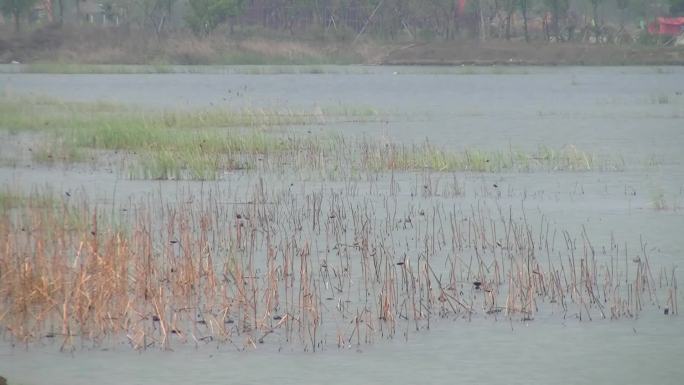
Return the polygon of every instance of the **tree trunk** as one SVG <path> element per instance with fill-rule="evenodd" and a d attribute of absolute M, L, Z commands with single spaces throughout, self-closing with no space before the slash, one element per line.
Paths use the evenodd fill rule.
<path fill-rule="evenodd" d="M 76 10 L 77 19 L 77 23 L 80 24 L 82 20 L 82 17 L 80 8 L 80 4 L 81 0 L 75 0 Z"/>
<path fill-rule="evenodd" d="M 558 0 L 554 0 L 553 4 L 552 13 L 552 29 L 554 36 L 557 42 L 559 39 L 560 34 L 559 25 L 559 5 Z"/>
<path fill-rule="evenodd" d="M 483 1 L 485 0 L 479 0 L 478 2 L 479 6 L 480 26 L 480 40 L 482 41 L 486 41 L 487 36 L 486 35 L 486 27 L 483 9 Z"/>
<path fill-rule="evenodd" d="M 59 12 L 59 20 L 58 22 L 61 27 L 63 24 L 64 9 L 63 0 L 58 0 Z"/>
<path fill-rule="evenodd" d="M 523 18 L 524 32 L 525 39 L 529 44 L 530 40 L 528 29 L 527 5 L 527 0 L 521 0 L 520 2 L 521 6 L 521 10 Z"/>
<path fill-rule="evenodd" d="M 513 7 L 509 8 L 507 13 L 505 30 L 506 40 L 510 40 L 511 36 L 511 21 L 513 13 Z"/>
<path fill-rule="evenodd" d="M 17 34 L 20 32 L 20 13 L 17 11 L 14 12 L 15 31 Z"/>
<path fill-rule="evenodd" d="M 600 41 L 600 29 L 598 17 L 598 0 L 592 0 L 593 10 L 594 24 L 594 28 L 595 38 L 597 45 Z"/>

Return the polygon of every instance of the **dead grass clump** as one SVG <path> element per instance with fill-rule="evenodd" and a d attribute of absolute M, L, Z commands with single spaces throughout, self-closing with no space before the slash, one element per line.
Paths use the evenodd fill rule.
<path fill-rule="evenodd" d="M 320 60 L 324 60 L 324 55 L 320 50 L 302 42 L 286 41 L 273 41 L 260 38 L 248 39 L 237 43 L 236 47 L 240 49 L 267 56 L 283 57 L 292 60 L 302 60 L 302 58 L 310 58 Z"/>
<path fill-rule="evenodd" d="M 208 65 L 217 61 L 218 53 L 222 50 L 215 42 L 208 39 L 200 40 L 188 37 L 180 37 L 165 41 L 163 48 L 163 55 L 169 59 L 164 60 L 175 64 L 186 65 Z"/>

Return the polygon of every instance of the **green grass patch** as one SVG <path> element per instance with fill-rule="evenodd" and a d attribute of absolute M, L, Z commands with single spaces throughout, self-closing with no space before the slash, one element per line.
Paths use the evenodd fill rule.
<path fill-rule="evenodd" d="M 11 210 L 24 207 L 43 208 L 53 208 L 59 203 L 52 192 L 46 189 L 45 191 L 39 190 L 35 190 L 29 193 L 7 187 L 0 189 L 0 213 L 4 214 Z"/>
<path fill-rule="evenodd" d="M 105 102 L 86 103 L 72 102 L 64 102 L 49 98 L 27 98 L 0 97 L 0 128 L 13 132 L 28 130 L 33 131 L 43 131 L 55 129 L 83 129 L 89 131 L 97 130 L 103 135 L 108 131 L 117 133 L 116 138 L 110 137 L 110 140 L 137 140 L 139 136 L 145 137 L 150 130 L 249 127 L 260 127 L 317 124 L 339 121 L 378 120 L 380 114 L 371 108 L 360 106 L 344 106 L 317 108 L 310 111 L 298 111 L 286 109 L 274 110 L 255 108 L 232 109 L 219 107 L 193 110 L 145 109 Z M 122 132 L 127 136 L 120 139 Z"/>
<path fill-rule="evenodd" d="M 169 65 L 105 65 L 83 64 L 52 62 L 44 62 L 42 63 L 32 63 L 18 66 L 18 71 L 22 73 L 60 74 L 156 74 L 175 73 L 174 67 Z"/>
<path fill-rule="evenodd" d="M 122 225 L 120 219 L 108 214 L 107 210 L 98 210 L 96 215 L 97 219 L 92 215 L 93 211 L 86 195 L 79 191 L 73 191 L 65 194 L 57 193 L 47 186 L 42 188 L 35 188 L 30 191 L 24 191 L 8 187 L 0 189 L 0 227 L 12 223 L 19 228 L 26 229 L 28 233 L 39 227 L 47 234 L 53 233 L 58 226 L 65 230 L 81 232 L 86 231 L 90 232 L 93 228 L 94 220 L 101 224 L 105 224 L 123 233 L 128 231 L 126 227 Z M 51 223 L 53 225 L 42 226 L 47 223 Z"/>
<path fill-rule="evenodd" d="M 77 163 L 84 162 L 88 157 L 88 152 L 86 148 L 75 146 L 58 139 L 57 139 L 38 144 L 36 148 L 32 149 L 31 156 L 33 161 L 38 163 L 45 164 L 72 163 Z"/>
<path fill-rule="evenodd" d="M 0 128 L 15 133 L 23 131 L 35 132 L 40 138 L 32 153 L 32 159 L 39 163 L 62 163 L 81 162 L 89 159 L 89 150 L 108 150 L 132 154 L 136 161 L 128 163 L 127 170 L 129 177 L 151 179 L 216 179 L 221 170 L 252 168 L 255 160 L 279 154 L 319 150 L 320 140 L 310 135 L 281 135 L 269 132 L 269 126 L 319 124 L 328 120 L 352 120 L 374 119 L 377 114 L 375 110 L 362 107 L 335 107 L 328 109 L 319 108 L 312 112 L 276 111 L 249 109 L 237 111 L 220 109 L 188 110 L 146 110 L 108 103 L 92 103 L 62 102 L 48 98 L 36 98 L 28 100 L 11 100 L 6 97 L 0 100 Z"/>
<path fill-rule="evenodd" d="M 146 153 L 132 166 L 128 168 L 128 176 L 132 179 L 177 180 L 215 180 L 219 178 L 222 170 L 234 170 L 251 168 L 251 163 L 245 162 L 241 163 L 232 157 L 214 153 L 207 153 L 200 151 L 177 151 L 166 149 Z"/>
<path fill-rule="evenodd" d="M 248 169 L 311 171 L 336 178 L 357 175 L 361 172 L 373 172 L 431 170 L 443 172 L 465 171 L 474 172 L 502 172 L 623 170 L 623 159 L 605 159 L 569 146 L 559 149 L 541 147 L 533 152 L 518 150 L 490 151 L 471 149 L 456 151 L 436 146 L 428 142 L 415 144 L 386 143 L 376 139 L 361 139 L 271 130 L 267 127 L 325 123 L 331 120 L 373 121 L 381 115 L 373 108 L 350 106 L 321 107 L 306 113 L 287 111 L 205 109 L 201 110 L 147 110 L 108 103 L 65 103 L 47 98 L 37 98 L 28 102 L 0 97 L 0 128 L 13 132 L 34 131 L 39 139 L 32 156 L 34 161 L 40 163 L 75 163 L 98 159 L 92 155 L 102 150 L 124 155 L 123 170 L 130 178 L 211 180 L 219 178 L 224 171 Z"/>
<path fill-rule="evenodd" d="M 432 170 L 446 172 L 462 171 L 477 172 L 499 172 L 514 171 L 521 172 L 544 171 L 618 171 L 624 169 L 624 162 L 621 158 L 611 159 L 602 159 L 592 154 L 579 150 L 573 146 L 568 146 L 557 150 L 546 147 L 541 147 L 535 152 L 531 152 L 512 149 L 500 151 L 490 151 L 475 149 L 466 149 L 462 151 L 449 151 L 426 142 L 422 144 L 412 145 L 388 144 L 383 145 L 371 142 L 365 142 L 360 145 L 360 157 L 361 167 L 377 171 L 392 170 Z"/>
<path fill-rule="evenodd" d="M 205 74 L 267 75 L 290 74 L 365 74 L 376 73 L 381 70 L 369 66 L 330 64 L 323 60 L 315 61 L 309 61 L 293 58 L 287 60 L 283 59 L 276 63 L 265 59 L 261 60 L 257 54 L 256 58 L 227 56 L 220 65 L 174 65 L 168 64 L 146 65 L 115 65 L 93 64 L 80 64 L 53 62 L 35 63 L 16 65 L 0 65 L 0 73 L 58 74 Z M 417 70 L 413 73 L 423 73 Z"/>

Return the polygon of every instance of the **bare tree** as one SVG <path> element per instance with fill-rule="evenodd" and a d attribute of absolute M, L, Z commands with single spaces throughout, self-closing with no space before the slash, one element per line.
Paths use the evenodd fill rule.
<path fill-rule="evenodd" d="M 523 22 L 524 34 L 526 42 L 530 42 L 530 40 L 528 28 L 528 16 L 529 4 L 530 0 L 518 0 L 522 15 L 523 19 Z"/>
<path fill-rule="evenodd" d="M 596 43 L 600 43 L 601 32 L 601 28 L 599 18 L 599 7 L 603 0 L 590 0 L 592 6 L 593 14 L 593 25 Z"/>

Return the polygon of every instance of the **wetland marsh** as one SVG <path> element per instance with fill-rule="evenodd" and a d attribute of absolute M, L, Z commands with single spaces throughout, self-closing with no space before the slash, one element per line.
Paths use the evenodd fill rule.
<path fill-rule="evenodd" d="M 684 324 L 680 316 L 684 217 L 684 70 L 678 67 L 624 67 L 616 68 L 324 67 L 296 72 L 288 67 L 224 67 L 190 74 L 181 67 L 161 73 L 68 74 L 0 73 L 0 371 L 12 383 L 216 383 L 346 383 L 552 383 L 675 384 L 684 376 L 679 360 Z"/>

